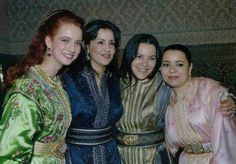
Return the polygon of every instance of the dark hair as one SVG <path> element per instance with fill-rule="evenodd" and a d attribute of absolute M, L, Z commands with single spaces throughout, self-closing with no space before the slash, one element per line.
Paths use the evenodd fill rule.
<path fill-rule="evenodd" d="M 131 65 L 133 61 L 136 57 L 137 56 L 138 48 L 141 43 L 145 43 L 150 44 L 155 46 L 156 50 L 156 59 L 158 60 L 160 55 L 160 47 L 157 40 L 156 39 L 153 35 L 149 34 L 141 33 L 142 34 L 137 34 L 132 37 L 128 42 L 124 50 L 124 52 L 121 64 L 120 71 L 121 76 L 123 81 L 125 82 L 126 80 L 124 79 L 128 78 L 129 79 L 128 84 L 128 86 L 131 85 L 133 74 Z M 157 60 L 157 62 L 152 73 L 147 77 L 150 79 L 152 79 L 154 77 L 158 70 L 159 66 L 159 62 Z"/>
<path fill-rule="evenodd" d="M 107 71 L 111 72 L 111 77 L 112 79 L 116 79 L 118 75 L 118 52 L 120 44 L 121 35 L 121 31 L 120 30 L 116 25 L 111 22 L 106 20 L 97 19 L 88 23 L 85 28 L 84 39 L 85 45 L 89 45 L 91 41 L 96 39 L 97 37 L 98 31 L 101 29 L 108 29 L 112 31 L 114 35 L 115 41 L 115 53 L 113 58 L 106 68 L 106 72 Z M 86 60 L 86 55 L 85 51 L 83 51 L 73 64 L 70 67 L 69 72 L 71 72 L 73 76 L 73 78 L 76 78 L 77 73 L 83 69 L 84 69 L 85 66 L 92 68 L 90 64 L 90 61 Z"/>
<path fill-rule="evenodd" d="M 12 67 L 8 69 L 6 78 L 4 79 L 4 83 L 7 88 L 9 88 L 12 84 L 15 79 L 24 74 L 28 72 L 31 66 L 33 66 L 37 64 L 41 64 L 43 61 L 44 56 L 46 52 L 47 48 L 45 41 L 46 36 L 54 37 L 54 36 L 57 32 L 58 29 L 64 24 L 72 24 L 76 26 L 81 28 L 82 31 L 84 31 L 84 20 L 80 17 L 76 16 L 73 12 L 66 10 L 56 10 L 48 15 L 45 20 L 42 21 L 29 47 L 28 51 L 23 58 L 23 60 L 19 63 Z"/>
<path fill-rule="evenodd" d="M 179 44 L 174 44 L 167 46 L 163 51 L 161 57 L 161 61 L 163 57 L 163 55 L 164 53 L 169 50 L 177 50 L 183 52 L 185 55 L 189 65 L 193 62 L 192 61 L 191 53 L 187 47 L 183 45 Z"/>

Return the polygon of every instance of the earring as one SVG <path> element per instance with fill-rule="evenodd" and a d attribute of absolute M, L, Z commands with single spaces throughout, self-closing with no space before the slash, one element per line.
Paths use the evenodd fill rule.
<path fill-rule="evenodd" d="M 48 47 L 46 52 L 48 56 L 52 56 L 52 49 Z"/>
<path fill-rule="evenodd" d="M 189 76 L 188 83 L 189 87 L 191 84 L 191 80 L 192 82 L 191 76 Z"/>
<path fill-rule="evenodd" d="M 164 80 L 163 82 L 163 86 L 167 85 L 166 84 Z"/>
<path fill-rule="evenodd" d="M 90 60 L 89 50 L 87 49 L 85 58 L 86 60 Z"/>

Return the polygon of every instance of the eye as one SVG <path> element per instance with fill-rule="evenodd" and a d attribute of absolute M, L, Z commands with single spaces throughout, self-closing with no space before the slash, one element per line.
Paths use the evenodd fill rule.
<path fill-rule="evenodd" d="M 155 57 L 151 57 L 150 59 L 151 61 L 155 61 L 157 59 Z"/>
<path fill-rule="evenodd" d="M 162 63 L 162 67 L 168 67 L 170 65 L 167 63 Z"/>
<path fill-rule="evenodd" d="M 104 42 L 100 40 L 96 42 L 98 43 L 96 44 L 100 44 L 100 45 L 104 44 Z"/>
<path fill-rule="evenodd" d="M 136 57 L 137 58 L 141 59 L 142 57 L 142 55 L 141 54 L 137 54 Z"/>
<path fill-rule="evenodd" d="M 74 44 L 81 46 L 82 45 L 82 41 L 76 41 L 76 43 Z"/>
<path fill-rule="evenodd" d="M 110 45 L 115 46 L 115 42 L 111 42 Z"/>
<path fill-rule="evenodd" d="M 65 43 L 69 43 L 69 39 L 63 38 L 61 41 Z"/>
<path fill-rule="evenodd" d="M 183 67 L 185 65 L 182 63 L 177 63 L 176 66 L 179 67 Z"/>

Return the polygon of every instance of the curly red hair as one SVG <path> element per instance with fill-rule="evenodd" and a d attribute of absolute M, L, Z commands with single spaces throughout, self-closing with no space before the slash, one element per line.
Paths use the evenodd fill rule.
<path fill-rule="evenodd" d="M 45 20 L 42 22 L 37 31 L 29 47 L 28 51 L 23 58 L 22 61 L 15 65 L 9 68 L 7 71 L 6 77 L 4 79 L 4 84 L 6 88 L 7 88 L 11 87 L 14 81 L 14 80 L 28 72 L 31 66 L 33 66 L 37 64 L 41 64 L 43 61 L 45 53 L 46 55 L 47 47 L 45 41 L 46 36 L 49 36 L 53 38 L 57 31 L 63 24 L 68 23 L 75 25 L 81 28 L 82 31 L 84 31 L 84 24 L 85 24 L 84 20 L 80 17 L 76 16 L 73 12 L 66 10 L 56 10 L 47 16 Z"/>

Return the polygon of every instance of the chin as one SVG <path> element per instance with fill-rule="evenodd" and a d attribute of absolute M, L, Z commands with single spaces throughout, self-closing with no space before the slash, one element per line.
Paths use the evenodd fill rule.
<path fill-rule="evenodd" d="M 71 64 L 73 62 L 71 61 L 69 62 L 64 62 L 63 65 L 67 66 Z"/>
<path fill-rule="evenodd" d="M 137 77 L 137 79 L 142 81 L 143 80 L 147 79 L 146 75 L 145 77 L 141 76 L 143 77 Z"/>

